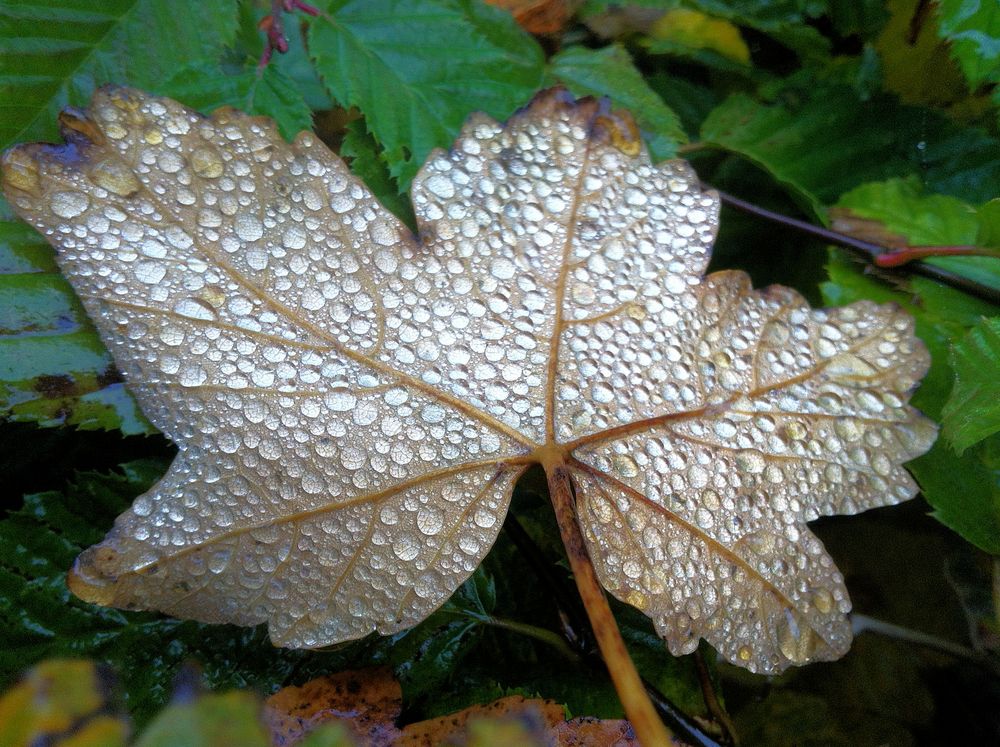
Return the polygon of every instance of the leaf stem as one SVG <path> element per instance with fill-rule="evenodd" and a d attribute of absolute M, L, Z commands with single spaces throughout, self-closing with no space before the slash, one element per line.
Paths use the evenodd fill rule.
<path fill-rule="evenodd" d="M 972 649 L 957 643 L 928 634 L 864 615 L 860 614 L 851 614 L 851 620 L 852 628 L 855 635 L 865 631 L 871 631 L 892 638 L 931 648 L 957 657 L 982 664 L 985 658 Z"/>
<path fill-rule="evenodd" d="M 672 744 L 671 735 L 658 716 L 626 647 L 603 590 L 598 580 L 577 521 L 573 491 L 569 472 L 563 465 L 547 465 L 546 470 L 549 490 L 560 532 L 581 598 L 589 618 L 602 655 L 627 717 L 635 731 L 640 743 L 646 747 L 657 747 Z"/>
<path fill-rule="evenodd" d="M 722 203 L 745 213 L 786 226 L 829 243 L 846 248 L 877 266 L 896 266 L 891 259 L 887 259 L 885 255 L 898 257 L 902 253 L 906 261 L 915 257 L 907 257 L 900 250 L 895 250 L 769 210 L 716 189 Z M 914 262 L 905 267 L 914 273 L 947 285 L 994 304 L 1000 305 L 1000 290 L 941 268 L 921 262 Z M 933 253 L 929 247 L 921 247 L 924 256 L 929 256 Z M 946 251 L 955 247 L 943 247 Z M 984 252 L 991 256 L 996 256 L 991 252 Z"/>
<path fill-rule="evenodd" d="M 474 612 L 469 610 L 461 610 L 461 615 L 488 626 L 506 630 L 533 638 L 552 647 L 569 660 L 575 662 L 580 660 L 579 654 L 571 648 L 563 637 L 556 632 L 540 627 L 517 621 Z"/>

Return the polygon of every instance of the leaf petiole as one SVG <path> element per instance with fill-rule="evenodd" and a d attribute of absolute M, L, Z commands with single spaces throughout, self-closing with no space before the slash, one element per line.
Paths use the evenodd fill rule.
<path fill-rule="evenodd" d="M 656 747 L 673 743 L 670 732 L 659 718 L 627 649 L 587 551 L 577 520 L 570 473 L 565 466 L 557 464 L 545 464 L 550 496 L 561 535 L 579 592 L 601 652 L 627 717 L 635 731 L 640 743 L 646 747 Z"/>

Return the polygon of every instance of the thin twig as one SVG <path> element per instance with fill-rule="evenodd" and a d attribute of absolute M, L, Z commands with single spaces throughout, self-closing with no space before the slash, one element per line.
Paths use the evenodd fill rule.
<path fill-rule="evenodd" d="M 716 190 L 724 204 L 746 213 L 786 226 L 829 243 L 849 249 L 872 264 L 880 265 L 880 257 L 900 254 L 900 250 L 895 250 L 772 211 L 723 192 Z M 918 261 L 905 265 L 905 269 L 919 275 L 939 282 L 996 305 L 1000 305 L 1000 290 L 941 268 Z"/>
<path fill-rule="evenodd" d="M 716 722 L 721 726 L 724 735 L 728 744 L 738 747 L 740 742 L 734 725 L 728 713 L 718 699 L 710 673 L 701 650 L 696 650 L 693 655 L 697 670 L 704 700 L 708 711 Z"/>

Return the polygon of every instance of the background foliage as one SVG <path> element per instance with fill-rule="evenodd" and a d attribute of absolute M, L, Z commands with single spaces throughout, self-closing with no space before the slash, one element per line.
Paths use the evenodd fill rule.
<path fill-rule="evenodd" d="M 448 146 L 467 114 L 478 109 L 503 120 L 544 86 L 561 83 L 578 95 L 604 95 L 635 114 L 653 158 L 688 157 L 704 181 L 772 209 L 893 244 L 1000 246 L 1000 6 L 991 0 L 642 0 L 638 2 L 507 0 L 488 5 L 478 0 L 322 0 L 318 15 L 286 14 L 287 50 L 259 68 L 267 37 L 256 27 L 271 3 L 231 0 L 18 0 L 0 3 L 0 149 L 21 141 L 57 139 L 55 116 L 64 105 L 84 106 L 95 86 L 108 82 L 138 86 L 206 111 L 225 104 L 274 117 L 286 138 L 311 127 L 345 158 L 390 209 L 412 222 L 405 190 L 430 151 Z M 166 469 L 172 448 L 144 421 L 56 266 L 48 245 L 0 204 L 0 447 L 8 514 L 0 523 L 0 685 L 7 686 L 28 666 L 45 657 L 82 654 L 116 664 L 131 717 L 141 725 L 170 698 L 174 675 L 186 661 L 198 661 L 208 688 L 250 687 L 264 693 L 324 672 L 374 663 L 390 664 L 404 687 L 404 718 L 424 718 L 512 692 L 553 697 L 575 713 L 617 717 L 619 707 L 604 672 L 567 653 L 552 595 L 569 588 L 543 488 L 529 480 L 517 490 L 513 512 L 541 551 L 537 558 L 505 532 L 484 565 L 443 609 L 412 631 L 314 654 L 273 650 L 262 631 L 215 627 L 90 607 L 69 598 L 62 576 L 79 549 L 100 539 L 117 513 Z M 934 364 L 913 402 L 943 426 L 935 448 L 910 465 L 927 501 L 820 523 L 817 529 L 845 573 L 862 629 L 870 616 L 904 627 L 862 634 L 846 659 L 766 680 L 707 663 L 746 744 L 911 744 L 937 739 L 983 744 L 999 738 L 995 574 L 1000 541 L 1000 309 L 989 302 L 905 271 L 878 270 L 782 226 L 726 210 L 712 268 L 746 268 L 758 285 L 777 282 L 795 286 L 814 302 L 895 301 L 913 313 Z M 672 660 L 641 615 L 616 609 L 642 672 L 691 717 L 708 716 L 693 660 Z M 950 256 L 926 261 L 1000 290 L 1000 259 Z M 555 587 L 518 582 L 545 571 Z M 931 647 L 912 642 L 912 630 L 938 637 Z M 957 656 L 936 651 L 949 642 L 965 648 Z"/>

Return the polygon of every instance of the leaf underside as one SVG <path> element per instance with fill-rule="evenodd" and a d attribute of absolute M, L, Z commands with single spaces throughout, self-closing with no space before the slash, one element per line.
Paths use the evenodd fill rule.
<path fill-rule="evenodd" d="M 168 99 L 111 87 L 96 94 L 88 112 L 67 111 L 61 118 L 66 145 L 21 145 L 4 156 L 4 189 L 14 208 L 58 247 L 58 258 L 149 420 L 177 443 L 180 452 L 165 478 L 120 516 L 104 541 L 81 554 L 69 580 L 74 593 L 91 602 L 245 626 L 265 622 L 278 646 L 315 647 L 414 625 L 443 603 L 484 557 L 499 532 L 516 478 L 532 464 L 568 468 L 576 489 L 577 515 L 599 576 L 608 591 L 648 614 L 674 653 L 689 653 L 703 637 L 730 660 L 760 673 L 842 655 L 851 643 L 843 578 L 805 521 L 906 500 L 916 489 L 901 463 L 928 450 L 936 428 L 905 402 L 929 363 L 908 316 L 893 306 L 862 302 L 838 309 L 812 310 L 796 292 L 776 286 L 755 292 L 742 272 L 705 273 L 718 220 L 718 200 L 682 161 L 652 166 L 629 116 L 553 89 L 504 124 L 473 114 L 450 152 L 434 151 L 412 183 L 415 237 L 309 132 L 285 144 L 270 121 L 223 109 L 208 119 Z"/>

